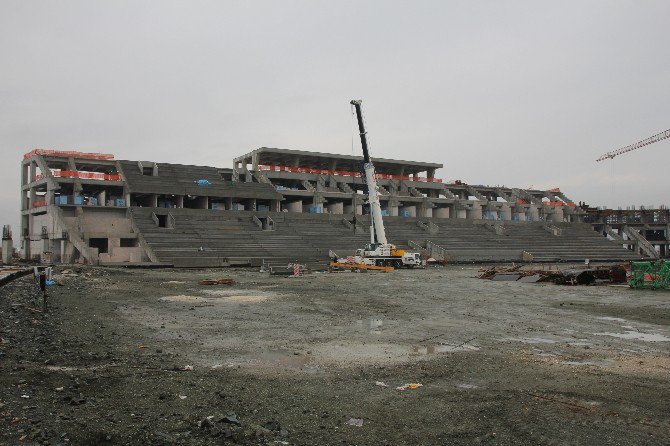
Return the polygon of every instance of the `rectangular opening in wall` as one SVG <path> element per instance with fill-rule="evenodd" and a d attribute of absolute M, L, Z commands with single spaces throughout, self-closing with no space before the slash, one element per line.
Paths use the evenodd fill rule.
<path fill-rule="evenodd" d="M 89 241 L 89 247 L 94 248 L 98 248 L 98 253 L 107 253 L 108 251 L 108 239 L 106 238 L 90 238 Z"/>
<path fill-rule="evenodd" d="M 124 248 L 137 247 L 138 245 L 138 239 L 136 238 L 121 238 L 120 241 L 120 247 Z"/>
<path fill-rule="evenodd" d="M 165 228 L 167 227 L 168 216 L 166 215 L 156 215 L 158 222 L 158 227 Z"/>

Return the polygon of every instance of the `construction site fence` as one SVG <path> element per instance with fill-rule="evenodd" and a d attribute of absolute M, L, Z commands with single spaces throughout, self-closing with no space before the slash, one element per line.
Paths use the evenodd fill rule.
<path fill-rule="evenodd" d="M 101 160 L 113 160 L 115 155 L 111 154 L 96 153 L 73 151 L 62 151 L 56 150 L 38 149 L 34 149 L 24 155 L 24 159 L 27 159 L 35 155 L 47 155 L 61 157 L 68 157 L 83 158 Z"/>
<path fill-rule="evenodd" d="M 96 180 L 115 181 L 122 181 L 120 174 L 109 174 L 96 172 L 80 171 L 74 171 L 55 169 L 51 169 L 51 173 L 54 177 L 69 178 L 92 179 Z M 43 174 L 36 175 L 36 181 L 45 178 Z"/>
<path fill-rule="evenodd" d="M 326 175 L 358 177 L 362 176 L 361 172 L 336 170 L 332 170 L 308 168 L 270 165 L 259 165 L 257 169 L 265 171 L 277 171 Z M 442 183 L 442 180 L 437 178 L 432 178 L 412 176 L 407 176 L 376 173 L 376 179 L 392 179 L 410 181 L 427 182 Z"/>

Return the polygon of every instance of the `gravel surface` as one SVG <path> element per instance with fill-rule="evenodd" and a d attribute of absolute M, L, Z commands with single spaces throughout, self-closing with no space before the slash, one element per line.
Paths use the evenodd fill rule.
<path fill-rule="evenodd" d="M 170 444 L 375 445 L 566 444 L 667 445 L 670 433 L 670 292 L 634 291 L 624 287 L 573 287 L 478 280 L 476 265 L 384 273 L 317 273 L 298 278 L 276 277 L 246 269 L 200 270 L 85 268 L 58 268 L 57 285 L 49 288 L 49 312 L 42 314 L 36 286 L 27 277 L 0 288 L 0 444 Z M 235 278 L 235 285 L 200 285 L 202 279 Z"/>

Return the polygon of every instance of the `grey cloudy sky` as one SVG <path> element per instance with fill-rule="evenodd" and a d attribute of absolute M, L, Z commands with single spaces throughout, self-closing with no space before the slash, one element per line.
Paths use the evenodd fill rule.
<path fill-rule="evenodd" d="M 229 167 L 234 156 L 261 146 L 314 150 L 350 154 L 353 146 L 349 99 L 362 97 L 372 142 L 372 156 L 441 162 L 443 179 L 461 179 L 469 183 L 562 188 L 574 200 L 609 206 L 670 203 L 667 173 L 670 162 L 670 139 L 604 163 L 594 163 L 599 154 L 670 128 L 669 1 L 283 1 L 0 1 L 0 141 L 3 158 L 0 175 L 0 221 L 18 224 L 19 161 L 31 147 L 112 152 L 120 159 L 139 159 Z"/>

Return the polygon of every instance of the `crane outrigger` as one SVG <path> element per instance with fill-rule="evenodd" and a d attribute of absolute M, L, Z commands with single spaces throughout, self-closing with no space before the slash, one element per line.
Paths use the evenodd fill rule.
<path fill-rule="evenodd" d="M 370 159 L 367 139 L 361 106 L 362 100 L 353 100 L 349 103 L 355 107 L 363 154 L 363 167 L 364 179 L 367 189 L 367 202 L 369 206 L 371 218 L 370 233 L 371 242 L 363 248 L 357 249 L 355 256 L 347 261 L 339 259 L 330 265 L 334 266 L 364 267 L 370 269 L 382 268 L 386 269 L 406 267 L 411 268 L 423 264 L 419 253 L 405 251 L 388 242 L 385 231 L 374 165 Z"/>

